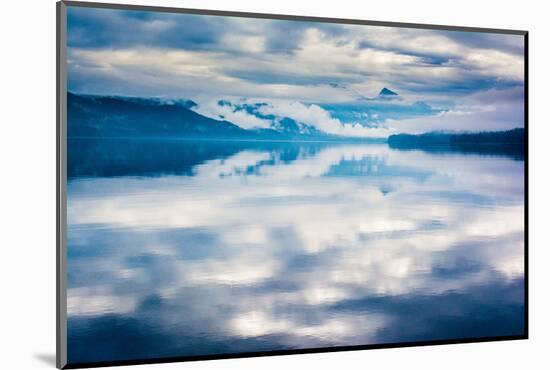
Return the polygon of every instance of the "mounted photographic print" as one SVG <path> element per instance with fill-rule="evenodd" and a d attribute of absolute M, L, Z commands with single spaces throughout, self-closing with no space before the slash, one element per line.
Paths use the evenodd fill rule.
<path fill-rule="evenodd" d="M 527 32 L 352 20 L 74 2 L 60 2 L 58 12 L 58 368 L 68 368 L 286 354 L 527 338 Z"/>

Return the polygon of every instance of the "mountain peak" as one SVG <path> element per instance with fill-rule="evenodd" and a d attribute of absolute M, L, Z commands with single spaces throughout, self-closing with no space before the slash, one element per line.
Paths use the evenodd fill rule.
<path fill-rule="evenodd" d="M 379 92 L 378 96 L 396 96 L 399 95 L 395 92 L 385 87 Z"/>

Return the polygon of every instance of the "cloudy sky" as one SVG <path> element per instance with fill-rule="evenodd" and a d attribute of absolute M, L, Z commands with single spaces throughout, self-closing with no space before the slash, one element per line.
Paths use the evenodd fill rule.
<path fill-rule="evenodd" d="M 68 7 L 68 89 L 73 92 L 89 94 L 191 99 L 199 104 L 194 109 L 207 116 L 226 119 L 244 128 L 268 128 L 274 121 L 264 117 L 287 117 L 329 133 L 356 136 L 385 136 L 398 132 L 424 132 L 434 130 L 501 130 L 523 126 L 524 72 L 524 36 L 510 35 L 274 20 Z M 391 99 L 377 97 L 384 86 L 400 95 Z"/>

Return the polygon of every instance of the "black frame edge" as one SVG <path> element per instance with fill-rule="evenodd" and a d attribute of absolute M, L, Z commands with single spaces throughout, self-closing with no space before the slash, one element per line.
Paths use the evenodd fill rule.
<path fill-rule="evenodd" d="M 67 308 L 66 253 L 66 154 L 66 101 L 67 97 L 66 72 L 66 57 L 67 7 L 64 1 L 56 2 L 56 111 L 56 367 L 60 369 L 67 367 Z"/>
<path fill-rule="evenodd" d="M 524 221 L 523 262 L 524 300 L 523 304 L 524 316 L 524 328 L 525 338 L 529 339 L 529 32 L 526 32 L 523 38 L 524 42 L 523 56 L 524 78 L 524 91 L 523 126 L 525 129 L 524 141 L 525 159 L 523 174 L 524 190 Z"/>
<path fill-rule="evenodd" d="M 228 11 L 209 9 L 202 9 L 184 8 L 160 6 L 137 5 L 69 0 L 62 0 L 62 2 L 68 6 L 122 10 L 150 11 L 172 13 L 179 13 L 203 15 L 222 16 L 251 18 L 317 22 L 324 23 L 334 23 L 356 25 L 364 25 L 388 27 L 395 27 L 421 29 L 456 31 L 492 33 L 516 35 L 525 35 L 527 30 L 501 29 L 464 26 L 440 25 L 417 23 L 364 20 L 345 18 L 338 18 L 281 14 L 262 13 L 235 11 Z"/>
<path fill-rule="evenodd" d="M 512 336 L 507 336 L 442 340 L 396 343 L 349 346 L 326 347 L 290 350 L 265 351 L 222 354 L 174 357 L 164 358 L 126 360 L 104 361 L 68 364 L 63 369 L 74 369 L 104 367 L 155 364 L 182 362 L 207 361 L 217 360 L 247 358 L 253 358 L 278 356 L 341 352 L 380 349 L 395 349 L 411 347 L 418 347 L 460 344 L 471 344 L 489 342 L 520 340 L 527 339 L 526 335 L 514 335 Z"/>

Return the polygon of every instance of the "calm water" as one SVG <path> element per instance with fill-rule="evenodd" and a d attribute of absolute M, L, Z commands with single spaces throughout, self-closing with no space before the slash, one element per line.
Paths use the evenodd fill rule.
<path fill-rule="evenodd" d="M 69 139 L 68 224 L 68 350 L 70 363 L 383 343 L 523 334 L 524 162 L 515 157 L 394 150 L 385 145 L 300 143 L 269 143 L 106 140 L 102 141 Z"/>

